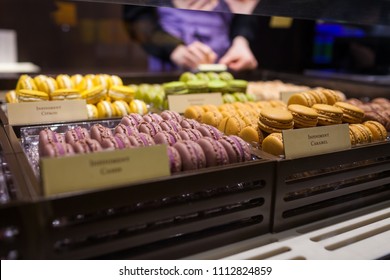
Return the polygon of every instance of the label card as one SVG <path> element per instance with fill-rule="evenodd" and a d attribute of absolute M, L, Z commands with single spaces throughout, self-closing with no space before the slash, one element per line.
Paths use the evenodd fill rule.
<path fill-rule="evenodd" d="M 67 100 L 65 101 L 52 101 L 34 102 L 12 103 L 7 104 L 8 117 L 10 126 L 11 125 L 39 124 L 80 120 L 85 120 L 88 118 L 85 100 Z"/>
<path fill-rule="evenodd" d="M 71 156 L 59 158 L 45 158 L 41 159 L 41 177 L 45 195 L 53 195 L 68 192 L 104 188 L 121 185 L 158 177 L 170 175 L 169 161 L 165 145 L 156 145 L 154 146 L 101 152 L 88 154 Z"/>
<path fill-rule="evenodd" d="M 280 99 L 287 104 L 289 99 L 293 94 L 302 92 L 302 90 L 298 91 L 281 91 L 280 94 Z"/>
<path fill-rule="evenodd" d="M 282 132 L 286 159 L 290 159 L 303 157 L 344 150 L 351 148 L 349 133 L 349 128 L 348 124 L 339 124 L 341 125 L 318 126 L 319 127 L 285 130 Z"/>
<path fill-rule="evenodd" d="M 223 104 L 222 96 L 221 93 L 200 93 L 198 94 L 192 94 L 172 95 L 168 95 L 168 99 L 169 109 L 175 111 L 179 113 L 184 113 L 185 109 L 190 106 L 193 105 L 200 105 L 209 104 L 218 106 L 222 104 Z"/>

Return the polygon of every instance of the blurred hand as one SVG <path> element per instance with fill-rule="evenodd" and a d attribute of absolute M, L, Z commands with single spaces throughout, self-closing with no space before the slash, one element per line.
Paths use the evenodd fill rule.
<path fill-rule="evenodd" d="M 214 63 L 217 57 L 216 53 L 208 46 L 200 42 L 196 41 L 186 46 L 184 45 L 180 45 L 175 48 L 170 57 L 172 62 L 178 66 L 185 68 L 191 69 L 195 69 L 200 64 L 205 64 Z"/>
<path fill-rule="evenodd" d="M 257 4 L 258 4 L 259 0 L 225 0 L 226 4 L 228 5 L 230 10 L 232 13 L 247 14 L 252 14 L 253 11 Z"/>
<path fill-rule="evenodd" d="M 247 39 L 241 36 L 237 36 L 233 41 L 231 46 L 227 52 L 219 61 L 219 63 L 224 64 L 230 69 L 235 71 L 255 69 L 259 65 L 251 50 Z"/>
<path fill-rule="evenodd" d="M 218 0 L 172 0 L 173 6 L 180 9 L 184 9 L 199 10 L 210 11 L 214 9 L 217 5 L 218 4 Z"/>

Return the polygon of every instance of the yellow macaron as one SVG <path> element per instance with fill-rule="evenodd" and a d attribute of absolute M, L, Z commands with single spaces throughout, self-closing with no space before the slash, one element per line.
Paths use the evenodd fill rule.
<path fill-rule="evenodd" d="M 7 103 L 18 103 L 18 98 L 17 94 L 15 90 L 10 90 L 12 91 L 8 91 L 5 95 L 6 104 Z"/>
<path fill-rule="evenodd" d="M 103 87 L 102 85 L 98 85 L 96 86 L 95 86 L 90 89 L 84 90 L 81 95 L 83 96 L 81 97 L 87 100 L 85 101 L 89 104 L 96 104 L 100 101 L 104 100 L 106 97 L 106 91 Z"/>
<path fill-rule="evenodd" d="M 215 127 L 219 127 L 218 126 L 223 117 L 221 113 L 218 111 L 208 111 L 204 113 L 201 118 L 201 122 L 206 124 L 211 125 Z"/>
<path fill-rule="evenodd" d="M 58 89 L 58 87 L 57 83 L 55 79 L 51 77 L 47 77 L 43 80 L 42 80 L 38 83 L 37 84 L 37 89 L 44 92 L 48 93 L 49 95 L 53 92 Z"/>
<path fill-rule="evenodd" d="M 112 100 L 122 100 L 126 102 L 129 102 L 134 99 L 135 95 L 133 88 L 127 86 L 119 85 L 112 85 L 109 89 L 107 93 L 107 96 Z"/>
<path fill-rule="evenodd" d="M 129 104 L 122 100 L 117 100 L 112 103 L 115 108 L 117 117 L 118 116 L 125 116 L 129 114 L 130 114 L 130 109 Z"/>
<path fill-rule="evenodd" d="M 265 137 L 262 143 L 262 149 L 263 151 L 276 156 L 284 155 L 284 149 L 283 138 L 282 133 L 272 133 Z"/>
<path fill-rule="evenodd" d="M 96 105 L 98 112 L 98 117 L 101 118 L 111 118 L 116 116 L 116 110 L 112 103 L 108 101 L 103 100 L 99 102 Z"/>
<path fill-rule="evenodd" d="M 325 104 L 316 104 L 311 107 L 317 112 L 318 116 L 318 125 L 328 125 L 341 124 L 342 122 L 343 112 L 341 109 L 331 105 Z"/>
<path fill-rule="evenodd" d="M 221 120 L 218 126 L 218 129 L 223 132 L 227 135 L 236 135 L 238 136 L 240 132 L 246 125 L 242 119 L 240 117 L 236 116 L 232 116 L 230 117 L 226 117 Z"/>
<path fill-rule="evenodd" d="M 61 88 L 63 89 L 58 89 L 53 91 L 50 95 L 50 99 L 54 101 L 61 100 L 68 100 L 81 99 L 81 93 L 76 89 L 69 89 Z"/>
<path fill-rule="evenodd" d="M 49 99 L 49 95 L 46 93 L 41 91 L 25 89 L 20 89 L 17 93 L 19 102 L 31 102 L 44 101 L 48 101 Z"/>
<path fill-rule="evenodd" d="M 343 114 L 342 121 L 347 123 L 356 124 L 361 123 L 363 119 L 364 115 L 364 111 L 358 107 L 348 103 L 344 102 L 335 102 L 334 106 L 342 110 Z"/>
<path fill-rule="evenodd" d="M 87 113 L 88 117 L 88 119 L 94 119 L 98 118 L 98 111 L 96 106 L 92 104 L 86 104 Z"/>
<path fill-rule="evenodd" d="M 61 89 L 61 88 L 70 89 L 75 88 L 74 84 L 69 75 L 65 74 L 59 74 L 61 75 L 57 75 L 56 80 L 58 88 Z"/>
<path fill-rule="evenodd" d="M 33 90 L 37 90 L 37 87 L 35 82 L 33 78 L 28 75 L 25 74 L 20 76 L 17 83 L 16 88 L 17 91 L 21 89 Z"/>
<path fill-rule="evenodd" d="M 373 136 L 373 141 L 381 141 L 386 140 L 387 136 L 387 132 L 385 127 L 380 123 L 376 121 L 366 121 L 362 124 L 365 126 L 370 130 Z"/>
<path fill-rule="evenodd" d="M 133 99 L 129 104 L 131 114 L 132 113 L 136 113 L 140 115 L 144 115 L 148 113 L 148 108 L 145 102 L 141 100 L 137 99 Z"/>
<path fill-rule="evenodd" d="M 293 117 L 294 123 L 294 127 L 296 128 L 300 128 L 313 127 L 317 125 L 318 119 L 318 113 L 313 109 L 302 105 L 296 104 L 292 104 L 288 106 L 288 109 L 291 113 Z"/>

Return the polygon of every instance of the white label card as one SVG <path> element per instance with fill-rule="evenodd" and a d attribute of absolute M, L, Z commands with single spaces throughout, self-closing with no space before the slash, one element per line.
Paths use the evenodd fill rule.
<path fill-rule="evenodd" d="M 85 120 L 88 118 L 86 104 L 86 100 L 67 100 L 63 101 L 52 101 L 34 102 L 12 103 L 7 104 L 7 108 L 9 123 L 11 125 L 42 124 L 46 123 L 63 122 L 81 120 Z"/>
<path fill-rule="evenodd" d="M 219 106 L 219 105 L 223 104 L 222 95 L 221 93 L 201 93 L 197 94 L 192 94 L 172 95 L 168 95 L 168 102 L 170 110 L 175 111 L 179 113 L 184 113 L 187 107 L 194 105 L 203 105 L 207 104 Z"/>
<path fill-rule="evenodd" d="M 285 154 L 285 159 L 291 159 L 315 155 L 343 150 L 350 149 L 351 145 L 349 133 L 349 128 L 348 124 L 339 124 L 341 125 L 318 126 L 319 127 L 286 130 L 282 130 Z"/>

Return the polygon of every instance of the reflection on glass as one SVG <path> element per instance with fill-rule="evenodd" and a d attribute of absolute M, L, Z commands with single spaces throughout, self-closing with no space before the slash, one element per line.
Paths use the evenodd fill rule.
<path fill-rule="evenodd" d="M 223 11 L 242 14 L 251 14 L 256 6 L 260 0 L 172 0 L 172 5 L 177 8 L 184 9 L 198 10 L 209 11 Z M 226 7 L 225 9 L 221 7 Z"/>

